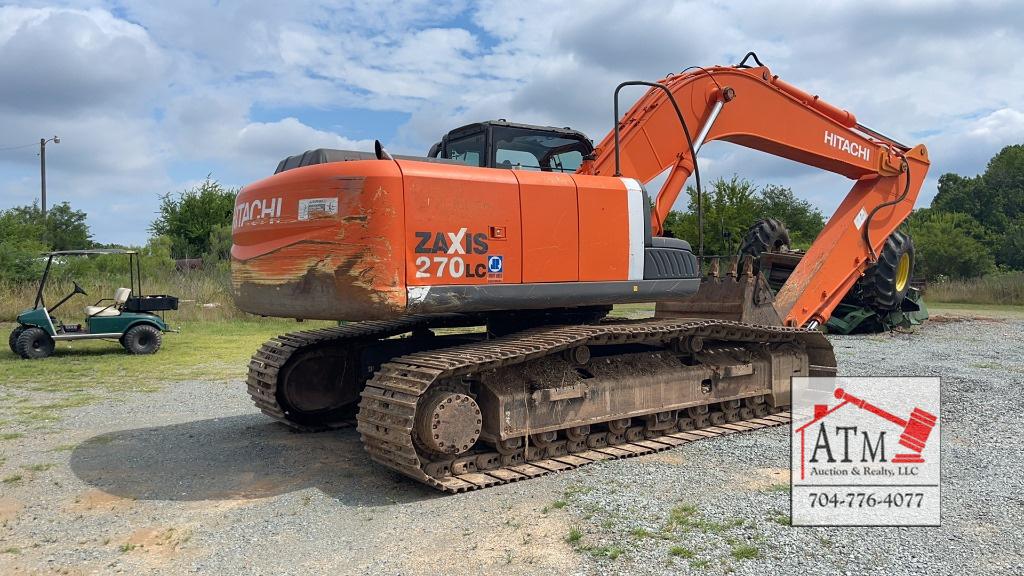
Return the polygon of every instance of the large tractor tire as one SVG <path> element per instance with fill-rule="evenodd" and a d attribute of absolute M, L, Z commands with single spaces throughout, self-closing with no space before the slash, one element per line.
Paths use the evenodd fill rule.
<path fill-rule="evenodd" d="M 740 255 L 750 255 L 756 260 L 763 252 L 777 252 L 788 250 L 791 241 L 788 229 L 781 221 L 771 218 L 766 218 L 757 221 L 754 225 L 749 228 L 740 245 Z"/>
<path fill-rule="evenodd" d="M 26 328 L 25 326 L 19 325 L 12 330 L 9 337 L 9 345 L 12 352 L 18 355 L 17 344 L 18 339 L 21 334 Z"/>
<path fill-rule="evenodd" d="M 909 288 L 914 269 L 914 247 L 910 236 L 897 230 L 889 236 L 878 255 L 878 261 L 866 270 L 865 275 L 857 282 L 858 298 L 863 305 L 880 312 L 892 311 L 899 308 Z"/>
<path fill-rule="evenodd" d="M 16 351 L 22 358 L 29 359 L 39 359 L 48 357 L 53 353 L 55 346 L 54 341 L 47 332 L 37 327 L 28 327 L 19 334 L 16 344 Z"/>
<path fill-rule="evenodd" d="M 121 338 L 121 342 L 125 349 L 131 354 L 140 355 L 156 353 L 160 349 L 162 342 L 162 334 L 160 330 L 153 326 L 148 324 L 139 324 L 129 329 Z"/>

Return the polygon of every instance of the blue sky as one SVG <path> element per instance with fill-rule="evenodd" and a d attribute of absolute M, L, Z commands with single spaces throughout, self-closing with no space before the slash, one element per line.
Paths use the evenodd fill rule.
<path fill-rule="evenodd" d="M 420 0 L 380 2 L 126 2 L 21 3 L 0 5 L 0 149 L 60 134 L 62 143 L 47 147 L 48 199 L 86 210 L 97 241 L 143 244 L 160 195 L 185 189 L 209 175 L 234 187 L 269 175 L 282 157 L 320 146 L 368 150 L 376 137 L 394 152 L 421 154 L 448 129 L 473 121 L 500 117 L 520 122 L 576 127 L 599 141 L 610 127 L 611 90 L 623 79 L 655 79 L 691 65 L 731 64 L 750 49 L 784 79 L 854 112 L 862 122 L 908 143 L 925 142 L 934 162 L 919 205 L 929 204 L 941 173 L 976 174 L 1002 145 L 1024 142 L 1024 54 L 1024 11 L 1012 2 L 820 2 L 812 11 L 799 1 L 744 5 L 718 2 L 441 2 Z M 851 185 L 846 179 L 722 143 L 711 143 L 700 152 L 704 178 L 740 174 L 760 184 L 782 183 L 830 214 Z M 37 148 L 0 150 L 0 209 L 33 202 L 39 195 Z"/>

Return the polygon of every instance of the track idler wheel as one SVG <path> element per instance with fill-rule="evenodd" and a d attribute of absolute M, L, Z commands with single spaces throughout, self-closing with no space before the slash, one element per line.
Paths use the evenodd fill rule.
<path fill-rule="evenodd" d="M 475 445 L 481 433 L 482 419 L 480 408 L 473 398 L 463 393 L 448 391 L 438 391 L 429 397 L 419 410 L 416 424 L 420 443 L 428 451 L 437 455 L 458 455 L 466 452 Z"/>

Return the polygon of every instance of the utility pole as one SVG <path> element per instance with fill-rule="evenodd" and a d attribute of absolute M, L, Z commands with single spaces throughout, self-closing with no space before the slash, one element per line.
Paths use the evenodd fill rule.
<path fill-rule="evenodd" d="M 60 138 L 56 135 L 51 139 L 40 138 L 40 162 L 41 184 L 41 211 L 44 222 L 46 218 L 47 205 L 46 200 L 46 180 L 45 157 L 45 147 L 48 142 L 52 140 L 56 144 L 60 143 Z"/>

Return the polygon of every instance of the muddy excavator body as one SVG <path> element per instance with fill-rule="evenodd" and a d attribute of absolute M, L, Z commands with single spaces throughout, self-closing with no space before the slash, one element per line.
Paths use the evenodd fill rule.
<path fill-rule="evenodd" d="M 338 327 L 284 334 L 264 344 L 249 363 L 248 391 L 261 411 L 293 429 L 311 431 L 355 424 L 371 459 L 440 490 L 457 492 L 520 480 L 601 460 L 648 453 L 707 437 L 786 423 L 791 377 L 835 374 L 835 358 L 825 337 L 815 329 L 872 261 L 884 240 L 909 213 L 928 166 L 924 147 L 909 148 L 858 125 L 852 115 L 780 81 L 764 68 L 741 65 L 672 75 L 649 89 L 596 148 L 578 131 L 496 121 L 465 126 L 450 133 L 423 158 L 393 156 L 378 146 L 374 153 L 317 150 L 283 160 L 275 175 L 245 187 L 238 196 L 233 223 L 232 274 L 236 304 L 244 311 L 269 316 L 347 321 Z M 685 240 L 662 236 L 664 219 L 691 171 L 702 142 L 725 139 L 854 178 L 853 190 L 780 291 L 774 291 L 748 258 L 704 258 Z M 657 302 L 655 318 L 619 321 L 606 316 L 613 304 Z M 666 169 L 670 174 L 660 191 L 652 195 L 644 185 Z"/>

